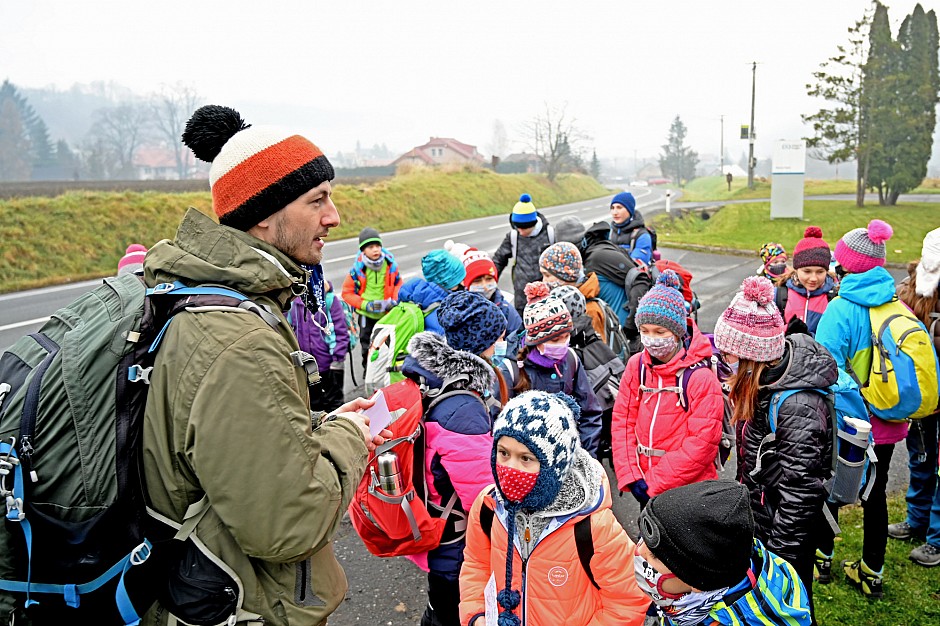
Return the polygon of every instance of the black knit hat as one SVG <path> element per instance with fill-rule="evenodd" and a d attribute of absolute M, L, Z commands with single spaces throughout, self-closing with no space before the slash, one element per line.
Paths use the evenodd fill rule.
<path fill-rule="evenodd" d="M 745 577 L 750 564 L 754 534 L 754 525 L 747 488 L 736 482 L 728 480 L 709 480 L 671 489 L 652 498 L 639 517 L 640 535 L 652 554 L 661 561 L 682 581 L 699 590 L 710 591 L 732 586 L 738 583 Z"/>
<path fill-rule="evenodd" d="M 362 229 L 359 235 L 359 247 L 361 251 L 367 246 L 377 242 L 381 247 L 382 243 L 380 234 L 375 228 L 367 227 Z"/>

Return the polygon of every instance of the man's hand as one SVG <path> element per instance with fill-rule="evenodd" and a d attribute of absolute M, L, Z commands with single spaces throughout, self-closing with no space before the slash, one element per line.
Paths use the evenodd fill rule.
<path fill-rule="evenodd" d="M 370 422 L 369 417 L 358 412 L 373 406 L 375 401 L 367 398 L 359 397 L 346 403 L 330 414 L 330 417 L 334 417 L 348 419 L 357 425 L 363 433 L 363 438 L 368 450 L 373 452 L 376 447 L 383 444 L 388 439 L 392 438 L 393 434 L 390 430 L 384 429 L 374 437 L 371 434 L 369 426 Z"/>

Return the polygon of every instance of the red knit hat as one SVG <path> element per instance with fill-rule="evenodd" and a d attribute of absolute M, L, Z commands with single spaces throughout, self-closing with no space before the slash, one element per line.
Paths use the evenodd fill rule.
<path fill-rule="evenodd" d="M 793 267 L 796 269 L 807 267 L 822 267 L 828 269 L 831 262 L 831 251 L 830 247 L 826 241 L 822 239 L 822 232 L 820 228 L 816 226 L 809 226 L 804 233 L 804 238 L 799 241 L 794 248 L 793 261 Z"/>
<path fill-rule="evenodd" d="M 466 276 L 463 282 L 465 288 L 469 288 L 473 281 L 482 276 L 490 276 L 498 281 L 498 274 L 494 263 L 490 257 L 486 252 L 475 249 L 469 249 L 463 254 L 462 259 L 466 273 Z"/>
<path fill-rule="evenodd" d="M 221 224 L 241 230 L 248 230 L 320 184 L 334 178 L 333 167 L 319 148 L 306 138 L 274 127 L 264 126 L 253 127 L 245 123 L 237 111 L 227 107 L 208 105 L 198 109 L 187 123 L 181 139 L 199 159 L 211 163 L 209 179 L 214 209 Z"/>

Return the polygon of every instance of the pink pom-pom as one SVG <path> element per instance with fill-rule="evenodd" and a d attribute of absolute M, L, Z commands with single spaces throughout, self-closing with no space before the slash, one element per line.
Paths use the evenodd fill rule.
<path fill-rule="evenodd" d="M 657 284 L 673 288 L 677 291 L 681 289 L 681 280 L 675 271 L 668 269 L 662 272 L 657 280 Z"/>
<path fill-rule="evenodd" d="M 869 239 L 876 244 L 882 244 L 893 236 L 893 229 L 888 223 L 874 218 L 869 224 L 867 230 Z"/>
<path fill-rule="evenodd" d="M 742 284 L 742 289 L 745 299 L 756 302 L 761 305 L 765 305 L 773 301 L 774 295 L 774 287 L 772 283 L 765 278 L 758 276 L 752 276 L 745 279 Z"/>
<path fill-rule="evenodd" d="M 545 299 L 550 293 L 549 287 L 543 282 L 542 281 L 529 283 L 525 286 L 524 291 L 527 299 L 527 303 L 533 303 Z"/>
<path fill-rule="evenodd" d="M 822 238 L 823 234 L 821 228 L 815 226 L 811 226 L 806 228 L 804 235 L 805 238 Z"/>

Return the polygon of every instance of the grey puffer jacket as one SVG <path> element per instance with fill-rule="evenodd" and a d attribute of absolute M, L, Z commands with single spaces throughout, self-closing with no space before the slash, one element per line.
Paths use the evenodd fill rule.
<path fill-rule="evenodd" d="M 750 476 L 756 465 L 761 442 L 770 431 L 769 416 L 770 401 L 775 393 L 792 389 L 806 390 L 825 389 L 837 380 L 838 370 L 834 359 L 824 347 L 805 334 L 795 334 L 787 337 L 784 355 L 780 362 L 762 374 L 757 406 L 752 419 L 738 426 L 739 457 L 738 478 L 750 491 L 756 536 L 764 542 L 771 551 L 792 562 L 814 550 L 813 530 L 826 495 L 824 483 L 832 473 L 832 423 L 825 397 L 813 391 L 794 393 L 782 403 L 777 413 L 776 441 L 764 446 L 761 471 L 755 476 Z"/>
<path fill-rule="evenodd" d="M 521 315 L 526 303 L 524 288 L 527 283 L 541 280 L 542 276 L 539 267 L 539 258 L 542 252 L 554 242 L 554 237 L 550 236 L 549 222 L 543 214 L 537 213 L 539 224 L 536 228 L 536 234 L 528 237 L 517 236 L 516 257 L 512 267 L 512 275 L 514 294 L 514 306 Z M 493 256 L 493 261 L 498 272 L 501 276 L 513 257 L 512 237 L 513 233 L 509 232 L 506 236 Z M 518 230 L 513 225 L 511 229 Z"/>

